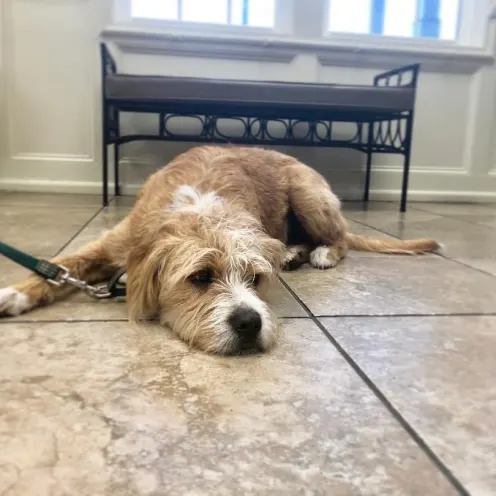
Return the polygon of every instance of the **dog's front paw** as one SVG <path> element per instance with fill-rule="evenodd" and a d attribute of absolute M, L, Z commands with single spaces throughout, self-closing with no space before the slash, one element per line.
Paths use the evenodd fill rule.
<path fill-rule="evenodd" d="M 309 249 L 304 245 L 295 245 L 287 248 L 285 256 L 281 267 L 283 271 L 292 271 L 296 270 L 304 264 L 308 262 Z"/>
<path fill-rule="evenodd" d="M 15 289 L 9 287 L 7 288 L 0 289 L 0 317 L 9 316 L 16 316 L 29 310 L 33 307 L 27 295 Z"/>

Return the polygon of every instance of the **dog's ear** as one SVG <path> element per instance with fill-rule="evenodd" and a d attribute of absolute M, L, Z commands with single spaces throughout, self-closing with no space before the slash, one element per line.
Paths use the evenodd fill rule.
<path fill-rule="evenodd" d="M 129 252 L 127 263 L 127 283 L 126 288 L 128 312 L 130 320 L 134 321 L 141 319 L 154 317 L 160 310 L 158 301 L 160 289 L 160 283 L 159 274 L 161 261 L 155 250 L 151 246 L 137 245 Z"/>

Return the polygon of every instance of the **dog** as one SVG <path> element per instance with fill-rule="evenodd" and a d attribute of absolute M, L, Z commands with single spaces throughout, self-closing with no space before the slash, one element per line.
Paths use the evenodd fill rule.
<path fill-rule="evenodd" d="M 330 269 L 346 256 L 348 249 L 384 253 L 417 254 L 439 250 L 440 244 L 430 239 L 404 240 L 370 238 L 349 233 L 339 202 L 324 177 L 296 159 L 276 151 L 244 147 L 201 146 L 185 152 L 148 178 L 138 195 L 134 207 L 127 217 L 112 230 L 72 255 L 55 258 L 53 262 L 65 266 L 76 277 L 93 284 L 106 280 L 121 266 L 127 270 L 127 306 L 130 320 L 157 318 L 191 346 L 209 353 L 228 355 L 253 351 L 267 351 L 275 345 L 278 335 L 277 321 L 266 302 L 270 284 L 281 270 L 294 270 L 307 263 L 318 269 Z M 12 287 L 0 290 L 0 316 L 15 316 L 63 297 L 70 291 L 67 287 L 55 287 L 36 275 Z"/>

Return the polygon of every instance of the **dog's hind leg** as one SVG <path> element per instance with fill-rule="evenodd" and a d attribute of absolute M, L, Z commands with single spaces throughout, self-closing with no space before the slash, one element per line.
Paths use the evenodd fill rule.
<path fill-rule="evenodd" d="M 289 182 L 289 199 L 291 208 L 312 242 L 313 248 L 309 255 L 309 261 L 312 266 L 321 269 L 327 269 L 333 267 L 346 256 L 348 248 L 345 238 L 347 230 L 347 224 L 341 212 L 341 206 L 339 200 L 332 192 L 326 180 L 314 170 L 301 163 L 297 162 L 288 166 Z"/>
<path fill-rule="evenodd" d="M 123 246 L 125 246 L 124 239 L 127 232 L 127 220 L 123 220 L 118 226 L 98 240 L 91 243 L 71 255 L 53 258 L 52 262 L 66 267 L 70 272 L 72 276 L 92 284 L 103 281 L 111 276 L 117 268 L 125 263 L 126 257 Z M 51 284 L 41 277 L 34 275 L 11 287 L 0 289 L 0 316 L 14 316 L 28 311 L 36 307 L 52 303 L 56 299 L 60 299 L 72 292 L 73 288 L 66 285 L 58 287 Z"/>

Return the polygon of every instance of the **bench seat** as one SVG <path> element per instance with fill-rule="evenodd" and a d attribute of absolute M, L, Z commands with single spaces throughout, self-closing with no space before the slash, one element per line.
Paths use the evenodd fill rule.
<path fill-rule="evenodd" d="M 172 103 L 212 104 L 216 105 L 237 106 L 256 105 L 257 107 L 266 106 L 274 108 L 302 108 L 310 110 L 314 108 L 323 111 L 343 111 L 347 110 L 365 112 L 400 112 L 414 109 L 415 89 L 406 87 L 296 83 L 273 81 L 257 81 L 218 79 L 115 74 L 107 76 L 106 87 L 106 98 L 112 100 L 167 104 Z"/>

